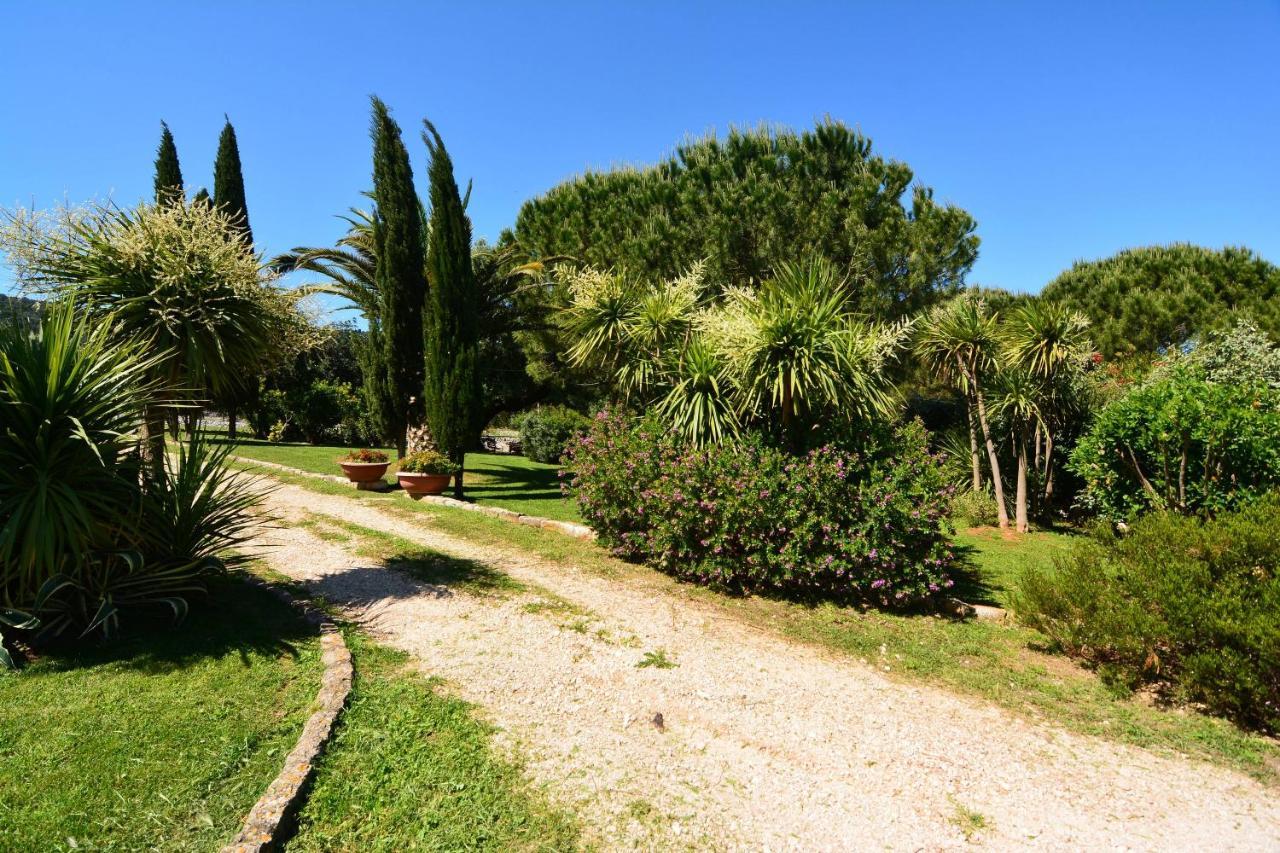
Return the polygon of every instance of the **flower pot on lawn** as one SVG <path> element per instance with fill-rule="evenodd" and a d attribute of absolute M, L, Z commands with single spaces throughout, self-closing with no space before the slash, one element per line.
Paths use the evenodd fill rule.
<path fill-rule="evenodd" d="M 448 487 L 452 478 L 452 474 L 422 473 L 413 473 L 401 471 L 397 473 L 398 482 L 403 490 L 409 495 L 415 497 L 426 495 L 439 495 Z"/>
<path fill-rule="evenodd" d="M 390 462 L 351 462 L 343 461 L 339 463 L 347 479 L 355 484 L 357 488 L 366 490 L 382 488 L 386 485 L 383 479 L 389 466 Z"/>

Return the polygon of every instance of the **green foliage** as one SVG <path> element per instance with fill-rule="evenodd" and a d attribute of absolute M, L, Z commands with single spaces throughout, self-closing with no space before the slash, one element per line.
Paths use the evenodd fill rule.
<path fill-rule="evenodd" d="M 377 464 L 389 462 L 388 454 L 380 450 L 366 449 L 357 449 L 343 455 L 339 460 L 343 462 L 371 464 Z"/>
<path fill-rule="evenodd" d="M 386 406 L 377 416 L 403 451 L 406 427 L 422 418 L 421 393 L 423 378 L 423 305 L 425 296 L 422 210 L 414 186 L 408 151 L 404 146 L 398 124 L 391 118 L 385 103 L 374 97 L 371 133 L 374 141 L 373 197 L 376 204 L 374 227 L 375 253 L 375 279 L 379 303 L 376 317 L 378 328 L 369 340 L 380 342 L 379 352 L 370 354 L 368 365 L 381 368 L 385 390 L 369 396 L 370 403 Z"/>
<path fill-rule="evenodd" d="M 155 162 L 154 195 L 156 204 L 164 204 L 185 201 L 184 185 L 174 138 L 166 123 L 162 121 L 162 137 L 158 148 Z"/>
<path fill-rule="evenodd" d="M 427 255 L 427 267 L 430 284 L 423 326 L 425 334 L 425 370 L 424 399 L 429 430 L 435 445 L 460 469 L 467 446 L 475 442 L 482 426 L 479 422 L 479 378 L 477 360 L 480 299 L 472 264 L 471 227 L 455 178 L 451 159 L 435 127 L 426 121 L 423 138 L 430 154 L 430 243 Z M 455 478 L 455 496 L 462 497 L 462 477 Z"/>
<path fill-rule="evenodd" d="M 708 280 L 729 287 L 751 287 L 777 275 L 779 263 L 818 255 L 859 285 L 849 296 L 852 308 L 882 319 L 904 317 L 959 286 L 978 254 L 974 220 L 961 209 L 936 203 L 930 189 L 913 183 L 914 175 L 907 165 L 872 155 L 870 140 L 842 124 L 828 120 L 800 134 L 785 129 L 731 130 L 723 140 L 710 135 L 676 147 L 673 156 L 653 167 L 584 174 L 525 204 L 516 220 L 515 237 L 533 256 L 566 255 L 601 269 L 618 268 L 654 281 L 674 278 L 706 258 Z"/>
<path fill-rule="evenodd" d="M 1099 350 L 1109 358 L 1117 354 L 1153 352 L 1160 348 L 1178 345 L 1191 338 L 1228 327 L 1238 319 L 1251 318 L 1272 337 L 1280 336 L 1280 269 L 1247 249 L 1231 247 L 1216 251 L 1187 243 L 1127 250 L 1100 261 L 1076 263 L 1044 288 L 1043 296 L 1085 313 L 1092 321 L 1092 333 Z"/>
<path fill-rule="evenodd" d="M 1084 507 L 1113 519 L 1129 519 L 1151 509 L 1166 509 L 1184 513 L 1210 515 L 1239 505 L 1280 484 L 1280 391 L 1214 383 L 1195 376 L 1193 371 L 1179 370 L 1133 390 L 1105 407 L 1072 453 L 1070 466 L 1086 483 L 1079 500 Z"/>
<path fill-rule="evenodd" d="M 949 517 L 956 525 L 970 527 L 994 526 L 999 521 L 994 501 L 990 493 L 983 491 L 964 490 L 956 493 L 951 499 L 948 512 Z"/>
<path fill-rule="evenodd" d="M 1185 354 L 1178 350 L 1151 372 L 1153 378 L 1178 370 L 1185 370 L 1210 382 L 1250 387 L 1262 386 L 1280 391 L 1280 348 L 1253 322 L 1244 319 L 1230 329 L 1211 332 L 1202 339 L 1190 343 Z"/>
<path fill-rule="evenodd" d="M 214 170 L 213 204 L 224 211 L 230 218 L 233 224 L 242 234 L 245 243 L 253 246 L 253 237 L 248 215 L 242 169 L 235 131 L 228 118 L 220 135 Z"/>
<path fill-rule="evenodd" d="M 1021 619 L 1050 636 L 1061 648 L 1100 667 L 1105 675 L 1133 686 L 1149 682 L 1165 686 L 1180 698 L 1247 725 L 1280 731 L 1280 576 L 1280 553 L 1274 534 L 1280 523 L 1280 499 L 1272 498 L 1204 522 L 1169 512 L 1153 514 L 1136 521 L 1127 537 L 1101 536 L 1099 540 L 1079 545 L 1067 556 L 1057 560 L 1053 571 L 1035 570 L 1025 573 L 1013 606 Z"/>
<path fill-rule="evenodd" d="M 524 455 L 536 461 L 547 464 L 559 463 L 568 443 L 577 436 L 586 431 L 591 421 L 580 412 L 563 406 L 540 406 L 518 417 L 512 424 L 519 432 Z"/>
<path fill-rule="evenodd" d="M 459 465 L 443 454 L 432 450 L 422 450 L 407 455 L 400 460 L 398 470 L 405 473 L 432 474 L 454 474 L 458 472 Z"/>
<path fill-rule="evenodd" d="M 634 425 L 614 411 L 597 414 L 590 433 L 572 445 L 566 462 L 572 491 L 586 520 L 616 555 L 651 565 L 684 580 L 736 591 L 766 591 L 864 601 L 897 608 L 920 603 L 952 585 L 947 575 L 953 559 L 944 512 L 950 489 L 943 484 L 939 458 L 928 452 L 923 429 L 916 423 L 881 441 L 869 441 L 866 453 L 851 453 L 826 445 L 798 458 L 751 438 L 690 450 L 653 418 Z"/>

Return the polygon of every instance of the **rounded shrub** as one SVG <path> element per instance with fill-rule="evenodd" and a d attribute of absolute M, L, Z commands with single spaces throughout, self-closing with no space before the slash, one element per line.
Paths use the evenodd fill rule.
<path fill-rule="evenodd" d="M 569 442 L 586 431 L 590 424 L 590 419 L 575 410 L 562 406 L 554 405 L 538 407 L 520 416 L 513 424 L 519 432 L 524 455 L 536 461 L 549 464 L 559 463 Z"/>
<path fill-rule="evenodd" d="M 1095 539 L 1082 542 L 1048 568 L 1032 568 L 1023 574 L 1012 604 L 1019 619 L 1049 636 L 1061 649 L 1098 667 L 1104 676 L 1127 685 L 1156 684 L 1178 697 L 1241 723 L 1280 732 L 1280 549 L 1274 534 L 1280 527 L 1280 496 L 1273 495 L 1254 504 L 1205 521 L 1171 512 L 1155 513 L 1139 518 L 1122 538 L 1101 525 Z"/>
<path fill-rule="evenodd" d="M 590 431 L 571 445 L 566 460 L 568 484 L 586 520 L 616 555 L 648 564 L 682 579 L 734 591 L 768 591 L 906 607 L 934 596 L 953 585 L 947 573 L 954 560 L 946 517 L 950 488 L 944 485 L 940 458 L 927 450 L 923 428 L 914 424 L 899 431 L 874 449 L 860 454 L 827 445 L 796 457 L 753 438 L 696 449 L 680 444 L 655 420 L 633 423 L 615 411 L 603 411 L 593 419 Z"/>
<path fill-rule="evenodd" d="M 398 464 L 397 470 L 404 473 L 433 474 L 441 475 L 446 474 L 455 474 L 458 470 L 458 466 L 442 454 L 434 450 L 422 450 L 405 456 Z"/>

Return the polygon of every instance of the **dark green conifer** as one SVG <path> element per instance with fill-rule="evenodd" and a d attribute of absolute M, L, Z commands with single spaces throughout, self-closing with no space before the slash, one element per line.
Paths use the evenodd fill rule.
<path fill-rule="evenodd" d="M 243 177 L 236 133 L 228 117 L 220 136 L 218 149 L 214 167 L 213 196 L 213 203 L 232 217 L 242 230 L 246 243 L 252 245 L 253 239 L 248 217 Z"/>
<path fill-rule="evenodd" d="M 162 121 L 162 136 L 155 162 L 154 192 L 157 203 L 184 198 L 183 181 L 175 142 L 172 134 L 166 123 Z"/>
<path fill-rule="evenodd" d="M 429 120 L 422 136 L 431 156 L 429 171 L 431 208 L 427 265 L 429 286 L 424 313 L 424 397 L 428 428 L 439 450 L 459 468 L 453 484 L 455 497 L 463 496 L 462 466 L 467 445 L 476 439 L 479 383 L 477 365 L 479 330 L 478 294 L 471 257 L 471 226 L 454 177 L 453 165 L 440 136 Z"/>

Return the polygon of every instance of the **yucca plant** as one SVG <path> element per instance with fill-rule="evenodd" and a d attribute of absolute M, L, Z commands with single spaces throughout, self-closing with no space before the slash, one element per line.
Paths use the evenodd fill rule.
<path fill-rule="evenodd" d="M 29 607 L 48 577 L 75 569 L 76 560 L 108 543 L 119 543 L 134 526 L 138 505 L 136 489 L 136 443 L 141 414 L 156 383 L 150 379 L 158 357 L 144 355 L 139 345 L 117 339 L 108 327 L 75 316 L 69 304 L 58 304 L 47 309 L 37 330 L 14 326 L 0 327 L 0 588 L 5 606 Z"/>
<path fill-rule="evenodd" d="M 672 384 L 671 389 L 658 405 L 657 412 L 673 429 L 694 444 L 718 443 L 739 433 L 740 423 L 737 408 L 739 395 L 721 355 L 702 338 L 697 336 L 678 354 L 670 371 Z"/>

